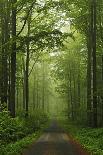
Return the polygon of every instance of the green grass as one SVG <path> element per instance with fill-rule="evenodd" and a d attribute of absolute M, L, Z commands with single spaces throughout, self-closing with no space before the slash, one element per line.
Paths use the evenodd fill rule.
<path fill-rule="evenodd" d="M 29 135 L 25 137 L 20 140 L 16 141 L 18 142 L 8 144 L 6 145 L 2 145 L 0 148 L 0 155 L 20 155 L 23 151 L 23 150 L 27 149 L 29 145 L 30 145 L 38 139 L 43 132 L 43 131 L 47 126 L 48 128 L 48 126 L 50 122 L 48 120 L 48 122 L 41 126 L 41 129 L 32 134 Z"/>
<path fill-rule="evenodd" d="M 92 155 L 103 155 L 103 128 L 94 129 L 90 128 L 89 128 L 78 126 L 77 125 L 72 123 L 68 121 L 69 122 L 65 121 L 67 122 L 63 121 L 65 122 L 61 122 L 62 125 L 66 131 L 70 134 L 77 140 L 81 143 L 83 147 L 87 149 L 91 154 Z"/>
<path fill-rule="evenodd" d="M 29 117 L 28 118 L 22 117 L 19 116 L 15 118 L 11 118 L 10 114 L 6 111 L 2 111 L 4 112 L 0 112 L 0 155 L 16 155 L 20 154 L 23 150 L 25 148 L 30 144 L 37 139 L 40 134 L 42 134 L 43 129 L 47 127 L 49 122 L 48 116 L 45 113 L 41 112 L 37 112 L 33 115 L 29 115 Z"/>
<path fill-rule="evenodd" d="M 29 148 L 27 147 L 38 139 L 38 138 L 42 133 L 42 131 L 38 131 L 34 133 L 14 143 L 11 143 L 5 146 L 5 145 L 0 148 L 0 155 L 20 155 L 23 151 L 24 149 Z"/>

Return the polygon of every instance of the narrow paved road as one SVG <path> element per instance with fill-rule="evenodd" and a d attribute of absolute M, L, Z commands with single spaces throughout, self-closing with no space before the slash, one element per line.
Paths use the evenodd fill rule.
<path fill-rule="evenodd" d="M 76 147 L 71 141 L 66 133 L 57 125 L 56 121 L 53 121 L 51 125 L 48 129 L 46 129 L 44 133 L 38 140 L 35 144 L 33 144 L 28 150 L 27 149 L 23 155 L 87 155 L 84 153 L 80 153 Z"/>

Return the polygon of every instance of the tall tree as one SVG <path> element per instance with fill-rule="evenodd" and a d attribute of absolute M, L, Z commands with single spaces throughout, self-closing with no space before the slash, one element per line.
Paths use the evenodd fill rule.
<path fill-rule="evenodd" d="M 96 3 L 97 5 L 96 0 L 93 0 L 92 3 L 92 5 L 91 10 L 92 8 L 91 12 L 93 9 L 93 19 L 92 17 L 93 21 L 93 27 L 92 25 L 93 30 L 92 37 L 93 55 L 92 54 L 93 58 L 93 127 L 97 127 L 97 82 L 96 75 L 97 71 L 96 66 L 97 68 L 96 57 L 96 34 L 97 36 L 96 29 L 96 15 L 97 17 L 96 5 Z"/>
<path fill-rule="evenodd" d="M 1 53 L 2 57 L 2 77 L 1 82 L 2 80 L 1 85 L 1 103 L 4 107 L 7 107 L 8 91 L 8 63 L 7 65 L 8 60 L 9 46 L 7 43 L 8 43 L 9 39 L 9 13 L 10 15 L 9 8 L 9 2 L 10 1 L 6 0 L 4 4 L 2 1 L 2 11 L 1 18 L 2 24 L 1 28 L 2 36 L 2 53 L 1 51 L 2 55 Z M 5 106 L 4 105 L 5 102 Z"/>
<path fill-rule="evenodd" d="M 26 88 L 25 86 L 26 91 L 24 92 L 26 92 L 26 96 L 24 97 L 26 97 L 25 101 L 26 105 L 26 116 L 28 116 L 28 111 L 29 97 L 29 63 L 30 57 L 29 59 L 30 53 L 30 43 L 29 39 L 30 35 L 30 24 L 31 18 L 29 15 L 28 22 L 28 30 L 27 39 L 28 37 L 27 44 L 27 51 L 26 60 L 26 64 L 25 77 L 26 79 L 25 80 Z"/>
<path fill-rule="evenodd" d="M 10 95 L 10 110 L 12 117 L 15 117 L 15 91 L 16 93 L 15 89 L 16 77 L 16 4 L 17 0 L 13 0 L 11 1 L 12 3 L 12 44 L 11 59 L 11 80 Z"/>

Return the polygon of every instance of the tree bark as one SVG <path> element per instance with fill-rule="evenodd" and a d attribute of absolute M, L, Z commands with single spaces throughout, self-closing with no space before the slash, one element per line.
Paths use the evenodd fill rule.
<path fill-rule="evenodd" d="M 30 45 L 29 39 L 30 33 L 30 22 L 28 19 L 28 36 L 27 47 L 27 51 L 26 64 L 25 78 L 25 80 L 26 84 L 25 82 L 26 86 L 26 98 L 25 103 L 26 101 L 26 116 L 28 116 L 28 110 L 29 96 L 29 59 L 30 49 L 29 51 Z"/>
<path fill-rule="evenodd" d="M 96 70 L 97 72 L 96 66 L 97 62 L 96 64 L 96 0 L 93 0 L 93 30 L 92 39 L 93 45 L 92 43 L 93 47 L 93 55 L 92 53 L 93 61 L 93 127 L 97 127 L 97 83 Z"/>
<path fill-rule="evenodd" d="M 15 5 L 17 1 L 18 0 L 12 0 L 12 45 L 11 60 L 11 80 L 10 95 L 10 103 L 11 101 L 10 106 L 10 112 L 13 118 L 14 116 L 15 118 L 15 90 L 16 76 L 16 9 Z"/>
<path fill-rule="evenodd" d="M 44 60 L 42 63 L 43 68 L 42 79 L 42 108 L 44 111 L 45 105 L 44 107 L 45 102 L 44 104 L 45 100 L 45 75 L 44 64 Z"/>
<path fill-rule="evenodd" d="M 25 90 L 26 86 L 26 77 L 25 64 L 24 58 L 22 58 L 22 62 L 23 66 L 22 71 L 23 69 L 23 79 L 22 83 L 23 87 L 23 109 L 24 111 L 26 106 L 25 105 L 26 92 Z"/>
<path fill-rule="evenodd" d="M 2 3 L 2 11 L 3 11 L 1 16 L 2 22 L 2 31 L 1 29 L 2 33 L 2 85 L 1 89 L 2 87 L 1 92 L 1 103 L 5 109 L 6 107 L 7 109 L 7 102 L 8 96 L 7 98 L 8 93 L 7 95 L 8 91 L 8 63 L 7 65 L 8 54 L 9 46 L 7 45 L 4 46 L 4 44 L 8 42 L 9 38 L 9 35 L 8 22 L 9 24 L 8 19 L 9 12 L 8 7 L 8 3 L 10 2 L 6 1 L 3 5 Z M 7 8 L 7 9 L 5 12 L 4 10 Z"/>
<path fill-rule="evenodd" d="M 90 32 L 91 31 L 89 31 L 87 39 L 87 43 L 88 55 L 87 70 L 87 123 L 89 127 L 91 127 L 92 121 L 92 109 L 91 100 L 92 102 L 91 97 L 91 77 L 92 79 L 91 74 L 91 41 L 90 37 L 91 39 Z"/>

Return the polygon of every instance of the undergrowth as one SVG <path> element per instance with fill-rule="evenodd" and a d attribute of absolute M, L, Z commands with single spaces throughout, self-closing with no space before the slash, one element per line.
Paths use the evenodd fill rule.
<path fill-rule="evenodd" d="M 40 134 L 47 124 L 48 120 L 48 118 L 46 114 L 40 111 L 35 111 L 34 114 L 31 115 L 27 118 L 19 116 L 15 118 L 12 118 L 7 111 L 2 111 L 4 112 L 0 112 L 0 155 L 17 155 L 19 153 L 26 147 L 34 141 L 36 140 L 36 139 Z"/>
<path fill-rule="evenodd" d="M 34 133 L 36 134 L 32 134 L 14 143 L 11 143 L 5 146 L 6 145 L 2 145 L 2 147 L 0 149 L 0 155 L 20 155 L 23 151 L 24 149 L 28 147 L 31 143 L 35 141 L 40 133 Z"/>
<path fill-rule="evenodd" d="M 62 124 L 67 132 L 68 133 L 72 135 L 75 139 L 81 143 L 83 147 L 87 149 L 90 153 L 92 155 L 103 155 L 103 128 L 98 128 L 96 129 L 90 128 L 79 126 L 76 124 L 71 123 L 73 122 L 67 121 L 63 121 Z"/>

